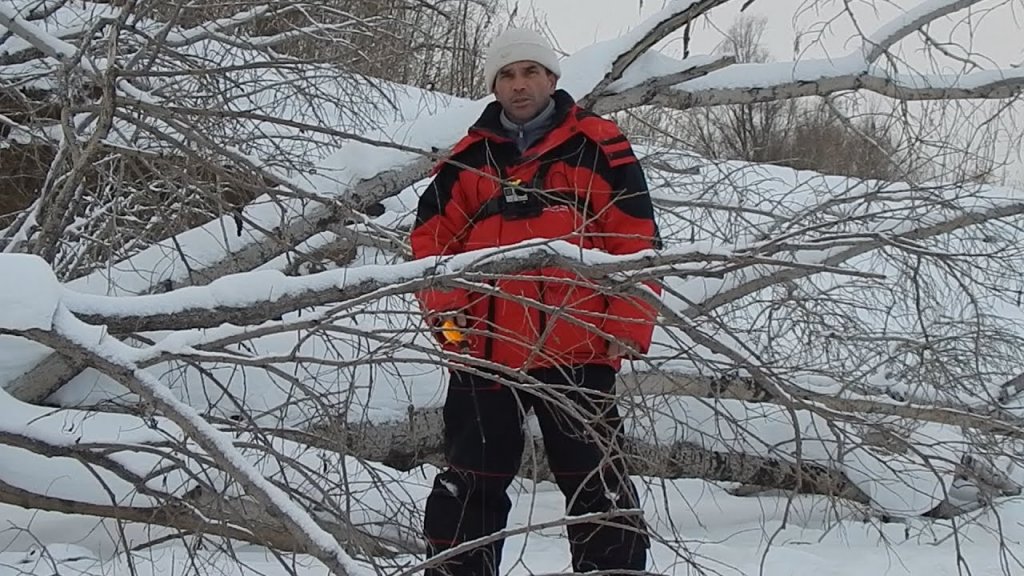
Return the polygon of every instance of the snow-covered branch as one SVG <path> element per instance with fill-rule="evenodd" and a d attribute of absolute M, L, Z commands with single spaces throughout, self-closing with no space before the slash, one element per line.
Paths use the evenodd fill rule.
<path fill-rule="evenodd" d="M 629 34 L 621 39 L 622 44 L 629 48 L 614 57 L 607 69 L 607 73 L 579 99 L 582 105 L 590 107 L 605 93 L 608 87 L 623 77 L 627 70 L 631 66 L 644 54 L 665 37 L 720 5 L 724 4 L 729 0 L 674 0 L 659 12 L 645 20 L 641 25 L 631 30 Z"/>
<path fill-rule="evenodd" d="M 701 58 L 691 58 L 684 61 L 673 61 L 672 66 L 681 68 L 678 72 L 664 71 L 662 75 L 650 76 L 638 82 L 620 80 L 594 102 L 591 108 L 595 113 L 604 114 L 630 109 L 653 101 L 663 90 L 672 86 L 702 77 L 714 71 L 723 69 L 734 64 L 736 60 L 730 56 L 715 59 Z"/>
<path fill-rule="evenodd" d="M 713 74 L 706 78 L 706 83 L 691 81 L 656 92 L 650 100 L 652 104 L 682 110 L 704 107 L 776 101 L 811 96 L 825 96 L 851 90 L 867 90 L 899 100 L 1007 99 L 1019 94 L 1024 86 L 1024 71 L 1018 68 L 1000 71 L 982 71 L 956 76 L 895 77 L 877 76 L 867 72 L 853 71 L 836 66 L 837 61 L 805 61 L 794 63 L 779 63 L 779 70 L 786 69 L 786 79 L 767 82 L 757 80 L 766 66 L 774 68 L 776 64 L 736 64 L 717 74 L 728 74 L 728 78 L 715 78 Z"/>
<path fill-rule="evenodd" d="M 75 58 L 79 51 L 77 47 L 67 42 L 58 39 L 47 33 L 36 24 L 23 18 L 12 5 L 0 5 L 0 24 L 47 56 L 59 61 L 70 61 Z"/>
<path fill-rule="evenodd" d="M 981 0 L 929 0 L 912 7 L 903 14 L 889 22 L 864 39 L 864 57 L 866 62 L 871 63 L 875 62 L 894 45 L 916 31 L 920 30 L 930 23 L 943 17 L 977 4 Z"/>
<path fill-rule="evenodd" d="M 762 266 L 799 269 L 805 274 L 824 272 L 868 278 L 875 275 L 865 272 L 845 270 L 785 259 L 764 258 L 754 253 L 740 255 L 685 249 L 612 256 L 597 250 L 585 250 L 564 241 L 525 242 L 522 246 L 497 249 L 483 249 L 452 256 L 381 266 L 360 266 L 303 277 L 288 277 L 273 271 L 247 273 L 221 278 L 208 286 L 184 288 L 170 293 L 132 297 L 108 297 L 70 292 L 65 296 L 69 309 L 90 324 L 104 325 L 115 333 L 212 327 L 225 323 L 244 324 L 258 323 L 303 308 L 331 303 L 348 302 L 367 297 L 380 298 L 388 295 L 408 293 L 474 276 L 484 278 L 552 266 L 574 269 L 583 277 L 596 281 L 669 277 L 721 277 L 749 267 Z"/>

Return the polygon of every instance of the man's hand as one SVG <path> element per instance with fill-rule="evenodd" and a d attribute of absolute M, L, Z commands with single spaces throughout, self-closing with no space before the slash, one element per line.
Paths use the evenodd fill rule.
<path fill-rule="evenodd" d="M 609 358 L 613 360 L 625 357 L 633 356 L 640 347 L 634 342 L 628 339 L 620 339 L 609 342 L 608 353 Z"/>

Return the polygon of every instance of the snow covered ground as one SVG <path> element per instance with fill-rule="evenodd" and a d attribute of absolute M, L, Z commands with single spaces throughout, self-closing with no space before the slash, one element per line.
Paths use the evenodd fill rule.
<path fill-rule="evenodd" d="M 854 512 L 819 497 L 735 497 L 721 486 L 697 480 L 639 479 L 646 516 L 661 539 L 654 544 L 648 569 L 657 574 L 747 576 L 758 574 L 785 576 L 918 576 L 1024 574 L 1016 559 L 1024 539 L 1024 500 L 1006 501 L 955 532 L 948 521 L 880 524 L 877 520 L 861 521 Z M 121 576 L 131 574 L 258 574 L 271 576 L 289 574 L 268 552 L 242 543 L 233 550 L 238 562 L 224 554 L 200 549 L 191 560 L 184 545 L 175 542 L 132 553 L 132 568 L 124 556 L 109 553 L 119 534 L 111 521 L 99 526 L 93 521 L 0 507 L 3 521 L 32 530 L 0 529 L 0 576 L 79 574 Z M 502 571 L 515 576 L 570 570 L 564 528 L 553 528 L 512 536 L 507 540 Z M 564 500 L 554 484 L 524 481 L 513 487 L 515 496 L 510 528 L 559 519 Z M 435 468 L 425 467 L 403 475 L 400 489 L 407 491 L 410 503 L 423 501 Z M 326 572 L 318 562 L 307 556 L 289 557 L 301 574 L 322 574 Z M 403 556 L 387 562 L 397 573 L 396 565 L 413 566 L 421 557 Z M 130 541 L 140 539 L 145 530 L 129 526 L 123 532 Z"/>

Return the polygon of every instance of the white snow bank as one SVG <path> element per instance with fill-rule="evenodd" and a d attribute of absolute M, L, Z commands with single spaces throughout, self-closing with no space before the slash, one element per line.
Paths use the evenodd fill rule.
<path fill-rule="evenodd" d="M 61 299 L 61 286 L 48 263 L 36 256 L 20 254 L 2 254 L 0 258 L 0 321 L 0 327 L 13 330 L 51 329 L 54 314 Z"/>
<path fill-rule="evenodd" d="M 1021 540 L 1024 515 L 1024 501 L 1004 501 L 996 509 L 969 522 L 916 522 L 882 524 L 865 520 L 850 509 L 819 496 L 741 498 L 728 493 L 723 486 L 698 480 L 671 480 L 636 478 L 645 514 L 655 536 L 647 568 L 654 573 L 676 576 L 699 574 L 787 576 L 890 576 L 978 574 L 1020 574 L 1020 567 L 1010 555 Z M 40 561 L 32 535 L 19 531 L 16 540 L 0 549 L 0 576 L 79 574 L 83 576 L 128 576 L 132 574 L 177 574 L 192 561 L 201 564 L 209 572 L 244 575 L 284 576 L 295 573 L 324 574 L 323 565 L 306 555 L 287 555 L 287 564 L 278 561 L 264 549 L 237 544 L 228 555 L 216 546 L 193 549 L 176 542 L 141 551 L 133 556 L 135 572 L 121 553 L 112 556 L 119 534 L 112 524 L 90 526 L 83 518 L 0 507 L 0 514 L 11 512 L 11 521 L 22 526 L 32 519 L 33 535 L 44 534 L 43 542 L 77 542 L 74 546 L 47 544 L 57 562 Z M 571 571 L 566 530 L 560 527 L 510 537 L 506 542 L 501 573 L 513 576 Z M 513 507 L 509 520 L 510 529 L 561 518 L 565 500 L 551 483 L 514 482 L 511 491 Z M 408 502 L 418 502 L 427 495 L 434 469 L 427 467 L 387 478 Z M 143 526 L 123 525 L 127 537 L 151 538 Z M 402 555 L 394 559 L 396 565 L 408 567 L 423 557 Z M 89 549 L 97 550 L 98 562 L 88 559 Z M 0 536 L 14 539 L 13 529 Z M 59 534 L 54 528 L 61 525 L 69 527 Z M 418 526 L 423 519 L 417 515 L 412 526 Z"/>

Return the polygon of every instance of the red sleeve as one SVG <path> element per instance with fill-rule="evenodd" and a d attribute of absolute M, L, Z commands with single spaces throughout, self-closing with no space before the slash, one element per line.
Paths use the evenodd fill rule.
<path fill-rule="evenodd" d="M 610 254 L 623 255 L 660 247 L 660 240 L 653 207 L 643 170 L 625 137 L 615 129 L 613 133 L 599 142 L 609 163 L 608 180 L 612 190 L 606 206 L 599 206 L 598 218 L 605 250 Z M 648 353 L 658 312 L 651 304 L 636 296 L 615 296 L 610 298 L 608 312 L 602 327 L 605 332 L 617 338 L 631 341 L 637 345 L 640 353 Z M 646 286 L 658 296 L 661 292 L 660 285 L 649 281 Z"/>
<path fill-rule="evenodd" d="M 417 259 L 434 256 L 456 254 L 464 250 L 464 233 L 468 228 L 468 218 L 464 209 L 459 184 L 459 170 L 451 164 L 444 164 L 419 199 L 416 220 L 410 236 L 413 257 Z M 463 289 L 426 288 L 416 294 L 424 313 L 438 313 L 461 310 L 468 306 L 468 293 Z"/>

